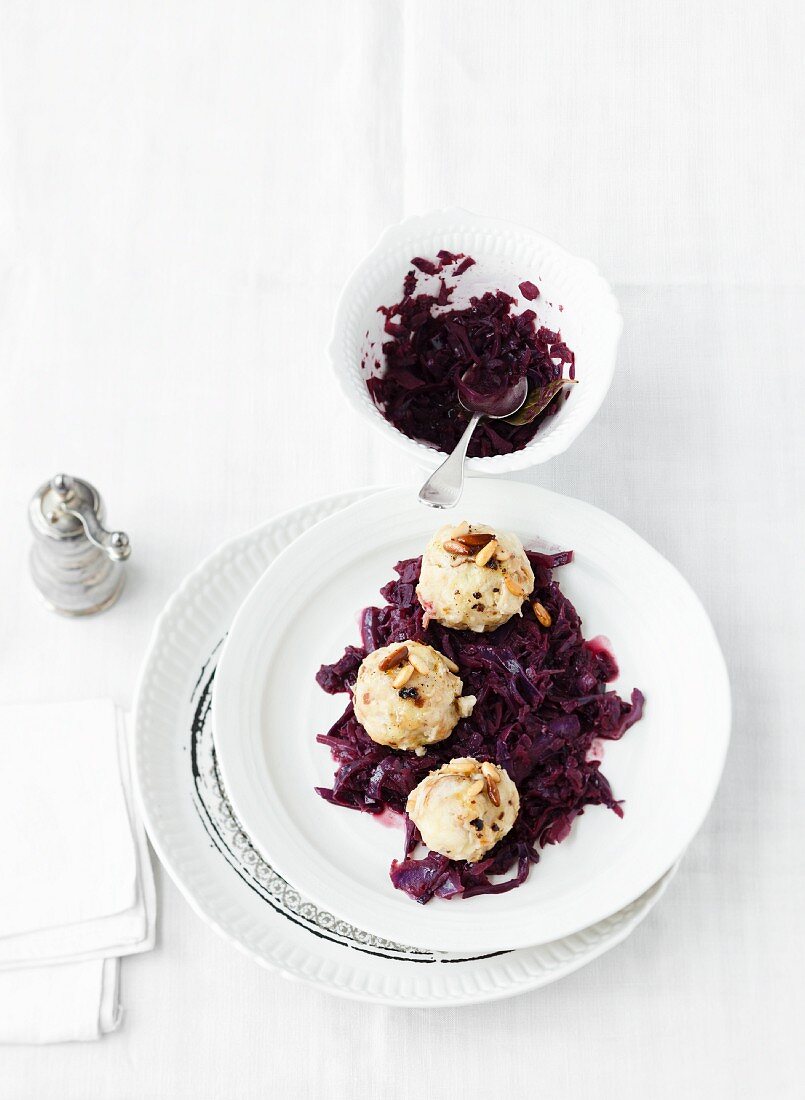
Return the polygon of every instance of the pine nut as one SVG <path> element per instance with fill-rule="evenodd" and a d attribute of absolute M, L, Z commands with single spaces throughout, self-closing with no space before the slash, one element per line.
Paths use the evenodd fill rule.
<path fill-rule="evenodd" d="M 407 646 L 402 646 L 398 649 L 393 651 L 385 656 L 380 662 L 378 666 L 381 671 L 388 671 L 406 661 L 409 655 Z"/>
<path fill-rule="evenodd" d="M 476 554 L 476 564 L 481 567 L 485 566 L 491 559 L 494 555 L 498 545 L 497 541 L 493 538 Z"/>
<path fill-rule="evenodd" d="M 409 663 L 400 668 L 400 670 L 396 675 L 392 681 L 392 687 L 397 690 L 405 686 L 405 685 L 411 677 L 414 670 L 411 664 Z"/>
<path fill-rule="evenodd" d="M 475 771 L 476 767 L 476 762 L 471 759 L 462 759 L 458 758 L 450 762 L 449 768 L 456 774 L 463 775 L 468 775 Z"/>
<path fill-rule="evenodd" d="M 413 667 L 419 674 L 424 676 L 429 674 L 430 668 L 424 658 L 420 654 L 413 652 L 409 654 L 408 660 Z"/>
<path fill-rule="evenodd" d="M 544 606 L 539 601 L 535 601 L 532 606 L 536 617 L 540 624 L 546 628 L 552 626 L 552 618 L 550 614 Z"/>
<path fill-rule="evenodd" d="M 516 596 L 521 597 L 525 595 L 525 591 L 524 590 L 517 580 L 516 580 L 509 574 L 505 574 L 505 582 L 506 586 L 511 593 Z"/>

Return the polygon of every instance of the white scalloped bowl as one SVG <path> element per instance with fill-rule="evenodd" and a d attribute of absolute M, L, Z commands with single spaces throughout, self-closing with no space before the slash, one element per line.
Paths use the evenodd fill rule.
<path fill-rule="evenodd" d="M 468 459 L 467 471 L 477 474 L 502 474 L 538 465 L 565 451 L 592 419 L 605 398 L 613 376 L 622 322 L 618 304 L 608 284 L 590 261 L 576 258 L 536 231 L 501 220 L 478 216 L 458 208 L 412 217 L 388 229 L 346 283 L 337 306 L 329 354 L 332 367 L 347 400 L 358 413 L 422 467 L 433 469 L 445 458 L 444 453 L 404 435 L 385 419 L 370 397 L 365 381 L 376 360 L 383 370 L 383 317 L 376 309 L 399 300 L 403 280 L 413 256 L 435 257 L 440 248 L 471 255 L 477 263 L 461 277 L 452 301 L 460 307 L 472 296 L 500 288 L 518 299 L 522 307 L 535 308 L 540 323 L 560 332 L 576 357 L 576 384 L 556 415 L 548 419 L 525 448 L 512 454 Z M 541 294 L 535 303 L 523 302 L 518 286 L 525 279 L 538 284 Z"/>

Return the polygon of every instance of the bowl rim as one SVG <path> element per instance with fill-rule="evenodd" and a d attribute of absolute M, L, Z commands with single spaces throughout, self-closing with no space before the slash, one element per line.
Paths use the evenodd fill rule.
<path fill-rule="evenodd" d="M 593 262 L 573 254 L 551 238 L 531 227 L 510 220 L 478 214 L 456 205 L 409 216 L 384 228 L 374 245 L 357 263 L 344 283 L 337 299 L 327 352 L 331 372 L 350 407 L 400 450 L 404 451 L 423 469 L 433 470 L 445 460 L 447 453 L 407 436 L 389 422 L 373 402 L 356 401 L 349 382 L 350 369 L 339 349 L 346 324 L 346 312 L 351 300 L 362 283 L 367 270 L 402 236 L 409 236 L 413 229 L 423 233 L 440 222 L 468 221 L 479 229 L 505 236 L 527 237 L 537 242 L 585 274 L 599 294 L 599 309 L 608 314 L 612 325 L 609 353 L 598 369 L 598 389 L 570 429 L 537 436 L 522 449 L 508 454 L 466 459 L 467 474 L 484 475 L 518 471 L 542 464 L 567 450 L 594 418 L 606 397 L 613 380 L 619 342 L 623 328 L 623 319 L 619 304 L 610 285 Z"/>

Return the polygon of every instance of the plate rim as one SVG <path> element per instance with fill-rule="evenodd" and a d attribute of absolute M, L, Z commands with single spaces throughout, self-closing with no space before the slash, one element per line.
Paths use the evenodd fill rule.
<path fill-rule="evenodd" d="M 712 677 L 714 706 L 713 727 L 719 736 L 710 758 L 711 781 L 706 796 L 702 795 L 699 809 L 684 828 L 679 829 L 662 873 L 678 861 L 706 819 L 721 780 L 731 736 L 731 697 L 728 671 L 714 627 L 698 595 L 674 565 L 622 520 L 587 502 L 534 485 L 513 482 L 518 493 L 541 497 L 559 507 L 569 507 L 580 523 L 589 519 L 622 534 L 643 558 L 666 576 L 673 586 L 672 594 L 684 593 L 690 608 L 697 610 L 699 646 L 708 652 L 708 671 Z M 279 848 L 272 850 L 263 841 L 267 831 L 259 827 L 258 804 L 265 803 L 252 788 L 252 779 L 234 747 L 234 739 L 220 731 L 241 727 L 252 718 L 239 710 L 241 676 L 237 676 L 238 690 L 230 689 L 233 654 L 243 650 L 244 624 L 254 620 L 260 590 L 271 584 L 270 576 L 281 572 L 296 547 L 292 544 L 280 553 L 244 601 L 234 619 L 220 658 L 218 689 L 213 701 L 213 711 L 218 729 L 219 764 L 237 813 L 256 847 L 275 868 L 299 884 L 298 872 L 291 873 L 291 856 Z M 346 899 L 348 891 L 335 888 L 344 875 L 335 871 L 329 885 L 333 896 L 325 896 L 326 885 L 319 888 L 314 876 L 306 874 L 301 883 L 306 895 L 351 923 L 357 922 L 376 935 L 398 940 L 403 939 L 425 950 L 444 950 L 450 936 L 450 950 L 472 950 L 468 928 L 446 924 L 440 930 L 430 919 L 423 932 L 402 932 L 404 916 L 386 900 L 378 900 L 378 908 L 359 918 Z M 566 928 L 542 930 L 539 942 L 548 943 L 575 934 L 629 905 L 657 880 L 648 867 L 628 886 L 624 900 L 611 909 L 612 897 L 578 918 L 578 923 Z M 525 914 L 512 919 L 502 939 L 482 941 L 483 950 L 516 950 L 529 946 Z M 380 492 L 328 517 L 328 522 L 343 521 L 345 514 L 370 507 L 382 507 L 383 498 L 393 499 L 411 491 L 403 484 Z M 315 538 L 313 527 L 301 536 L 304 542 Z M 481 481 L 475 481 L 472 489 L 482 493 Z"/>
<path fill-rule="evenodd" d="M 542 988 L 578 970 L 620 944 L 640 925 L 665 893 L 678 868 L 678 862 L 640 898 L 602 924 L 621 919 L 615 931 L 597 926 L 583 931 L 585 942 L 596 932 L 601 936 L 593 945 L 587 943 L 572 956 L 557 943 L 551 966 L 516 976 L 510 965 L 503 980 L 492 988 L 450 988 L 443 993 L 418 993 L 410 995 L 359 988 L 303 971 L 301 967 L 295 970 L 260 951 L 253 943 L 247 942 L 241 927 L 237 932 L 227 925 L 228 915 L 222 914 L 208 897 L 202 897 L 192 871 L 171 846 L 176 843 L 209 851 L 205 837 L 192 826 L 192 836 L 174 835 L 163 839 L 160 817 L 152 814 L 152 796 L 141 769 L 149 749 L 165 755 L 162 740 L 175 737 L 181 714 L 166 713 L 164 706 L 154 716 L 147 719 L 140 714 L 144 688 L 160 675 L 153 665 L 165 632 L 178 626 L 174 619 L 181 621 L 193 587 L 218 568 L 225 553 L 237 547 L 244 554 L 285 520 L 315 509 L 317 516 L 308 527 L 320 521 L 322 510 L 340 500 L 357 499 L 383 489 L 377 486 L 366 486 L 359 489 L 329 494 L 284 510 L 243 533 L 223 541 L 188 573 L 166 602 L 153 627 L 138 676 L 134 712 L 133 771 L 137 803 L 151 843 L 166 872 L 197 916 L 220 936 L 255 963 L 288 979 L 346 999 L 397 1007 L 433 1008 L 498 1001 Z M 193 662 L 204 660 L 204 652 L 191 654 Z M 178 792 L 170 791 L 173 800 L 179 797 Z M 521 957 L 520 966 L 525 968 L 526 960 Z"/>

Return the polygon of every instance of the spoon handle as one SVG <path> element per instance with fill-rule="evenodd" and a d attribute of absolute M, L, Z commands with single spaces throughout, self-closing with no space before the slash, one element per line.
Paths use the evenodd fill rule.
<path fill-rule="evenodd" d="M 420 490 L 419 499 L 424 504 L 437 508 L 449 508 L 457 503 L 462 493 L 464 477 L 464 464 L 469 442 L 482 415 L 476 413 L 472 417 L 454 450 L 426 481 Z"/>

